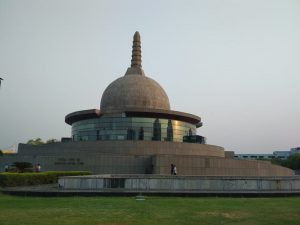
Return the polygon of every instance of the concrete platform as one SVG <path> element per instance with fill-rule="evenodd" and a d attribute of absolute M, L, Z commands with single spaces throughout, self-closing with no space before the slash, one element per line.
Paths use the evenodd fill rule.
<path fill-rule="evenodd" d="M 87 176 L 68 176 L 60 178 L 58 182 L 61 189 L 68 190 L 108 190 L 121 189 L 125 191 L 131 191 L 135 190 L 140 191 L 157 191 L 157 190 L 170 192 L 173 191 L 300 191 L 300 176 L 268 177 L 258 177 L 250 176 L 252 177 L 232 176 L 179 176 L 157 175 L 89 175 Z"/>
<path fill-rule="evenodd" d="M 60 178 L 58 184 L 41 185 L 35 186 L 3 188 L 1 191 L 8 194 L 32 196 L 111 196 L 109 195 L 134 196 L 139 194 L 148 195 L 171 196 L 254 196 L 300 196 L 300 176 L 280 177 L 260 177 L 204 176 L 175 176 L 153 175 L 91 175 L 87 176 L 68 176 Z"/>

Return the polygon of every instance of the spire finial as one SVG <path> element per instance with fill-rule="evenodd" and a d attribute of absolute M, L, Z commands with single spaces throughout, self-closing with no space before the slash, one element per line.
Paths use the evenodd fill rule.
<path fill-rule="evenodd" d="M 128 68 L 125 74 L 126 75 L 140 75 L 145 76 L 144 72 L 142 68 L 141 59 L 141 40 L 140 35 L 138 31 L 136 31 L 133 37 L 132 57 L 131 62 L 131 67 Z"/>
<path fill-rule="evenodd" d="M 134 35 L 133 40 L 132 54 L 131 67 L 133 67 L 142 68 L 141 61 L 141 42 L 140 35 L 138 31 L 136 31 Z"/>

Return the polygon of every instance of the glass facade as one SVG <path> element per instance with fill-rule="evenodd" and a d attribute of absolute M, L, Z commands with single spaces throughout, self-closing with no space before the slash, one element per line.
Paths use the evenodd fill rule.
<path fill-rule="evenodd" d="M 196 135 L 196 126 L 193 124 L 176 120 L 154 118 L 132 117 L 107 117 L 103 116 L 103 117 L 78 121 L 72 124 L 72 137 L 74 141 L 83 141 L 106 140 L 142 140 L 165 141 L 183 142 L 183 137 L 189 135 Z"/>

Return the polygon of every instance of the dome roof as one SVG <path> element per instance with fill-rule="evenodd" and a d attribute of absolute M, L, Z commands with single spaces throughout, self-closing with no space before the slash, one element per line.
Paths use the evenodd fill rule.
<path fill-rule="evenodd" d="M 152 109 L 159 109 L 170 110 L 170 106 L 168 96 L 160 85 L 154 80 L 143 75 L 135 74 L 127 75 L 114 81 L 107 87 L 102 96 L 101 102 L 100 109 L 102 113 L 106 113 L 116 111 L 133 108 Z"/>
<path fill-rule="evenodd" d="M 107 87 L 102 96 L 100 107 L 101 113 L 110 113 L 118 111 L 129 110 L 130 108 L 153 109 L 157 109 L 170 110 L 170 106 L 168 97 L 166 93 L 163 89 L 157 82 L 152 79 L 145 76 L 144 72 L 141 67 L 141 51 L 140 36 L 137 31 L 134 36 L 132 54 L 131 66 L 123 77 L 119 78 L 114 81 Z"/>

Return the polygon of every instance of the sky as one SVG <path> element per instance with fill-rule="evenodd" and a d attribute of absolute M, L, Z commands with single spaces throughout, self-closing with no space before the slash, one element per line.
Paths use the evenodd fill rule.
<path fill-rule="evenodd" d="M 239 153 L 269 153 L 280 150 L 287 150 L 300 144 L 300 1 L 296 0 L 155 0 L 102 0 L 97 1 L 87 0 L 0 0 L 0 75 L 3 79 L 0 91 L 0 149 L 8 148 L 15 144 L 25 143 L 30 139 L 39 137 L 45 140 L 71 136 L 71 127 L 64 122 L 65 115 L 75 111 L 100 107 L 101 96 L 106 87 L 114 80 L 124 75 L 130 65 L 132 38 L 135 31 L 140 31 L 142 44 L 142 63 L 145 74 L 160 83 L 168 95 L 172 109 L 197 115 L 201 117 L 204 126 L 198 129 L 198 134 L 207 137 L 207 143 L 222 146 L 227 150 Z"/>

